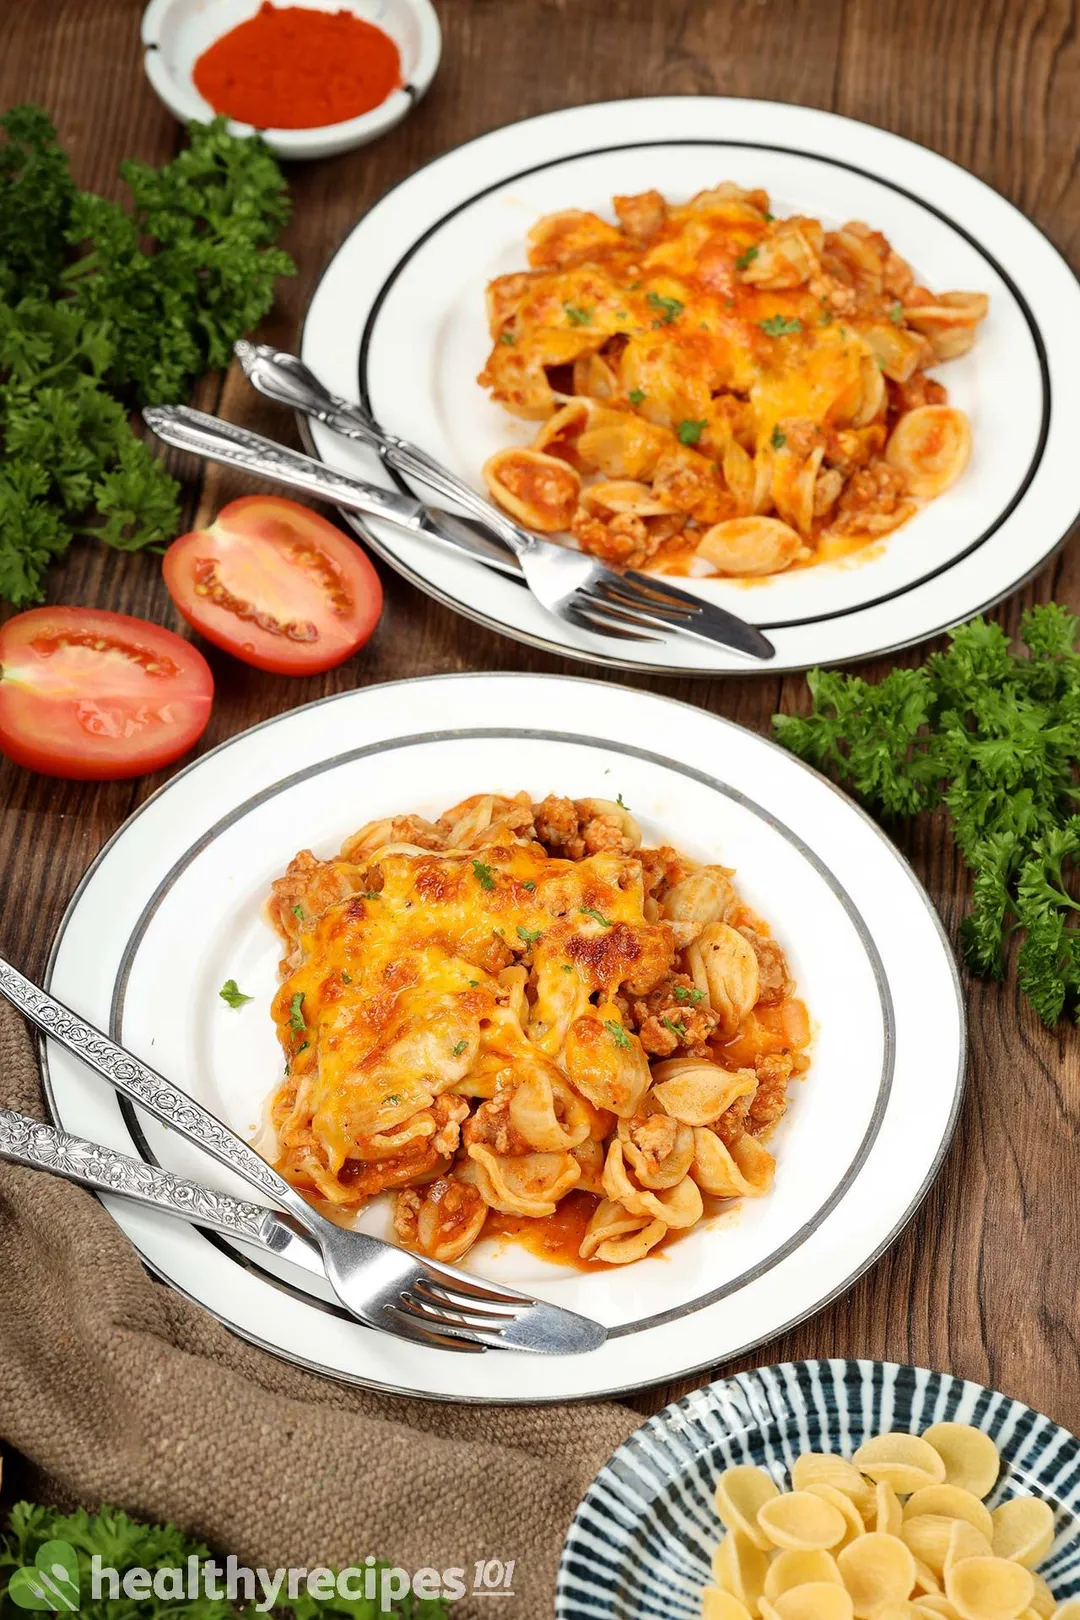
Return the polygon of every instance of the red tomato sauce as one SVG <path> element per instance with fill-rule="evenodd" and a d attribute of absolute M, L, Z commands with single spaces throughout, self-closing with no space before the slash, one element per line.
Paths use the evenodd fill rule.
<path fill-rule="evenodd" d="M 403 82 L 398 46 L 383 30 L 348 11 L 328 12 L 296 6 L 277 7 L 265 0 L 256 14 L 218 39 L 198 58 L 192 75 L 197 89 L 215 111 L 260 129 L 304 129 L 344 122 L 376 108 Z"/>

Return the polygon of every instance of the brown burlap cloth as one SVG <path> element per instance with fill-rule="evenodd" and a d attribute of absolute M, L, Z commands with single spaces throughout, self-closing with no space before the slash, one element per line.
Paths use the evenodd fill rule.
<path fill-rule="evenodd" d="M 149 1521 L 173 1521 L 250 1567 L 352 1566 L 371 1553 L 409 1570 L 471 1568 L 477 1559 L 515 1559 L 514 1596 L 499 1603 L 500 1614 L 536 1620 L 552 1616 L 559 1550 L 574 1509 L 595 1471 L 641 1419 L 616 1403 L 510 1408 L 450 1405 L 383 1396 L 310 1374 L 247 1344 L 206 1313 L 149 1276 L 124 1235 L 92 1194 L 44 1174 L 0 1163 L 0 1440 L 22 1451 L 34 1469 L 35 1495 L 62 1505 L 111 1503 Z M 23 1021 L 0 1002 L 0 1104 L 45 1118 L 37 1062 Z M 466 1597 L 451 1607 L 457 1620 L 489 1614 L 492 1605 Z"/>

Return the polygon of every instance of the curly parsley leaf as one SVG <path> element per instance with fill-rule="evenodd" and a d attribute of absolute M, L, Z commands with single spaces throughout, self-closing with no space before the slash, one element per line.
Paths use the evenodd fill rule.
<path fill-rule="evenodd" d="M 1048 1025 L 1067 1015 L 1080 1020 L 1080 655 L 1077 649 L 1080 620 L 1053 602 L 1023 615 L 1019 647 L 1011 647 L 1001 627 L 980 617 L 951 632 L 950 646 L 919 669 L 895 669 L 877 683 L 816 669 L 808 677 L 812 706 L 808 716 L 774 716 L 775 733 L 785 746 L 850 789 L 882 818 L 901 818 L 941 806 L 948 812 L 959 851 L 973 874 L 971 908 L 960 929 L 965 958 L 973 972 L 994 979 L 1004 975 L 1009 939 L 1020 936 L 1016 962 L 1020 989 Z"/>
<path fill-rule="evenodd" d="M 757 323 L 767 335 L 774 337 L 795 334 L 802 331 L 802 321 L 797 318 L 789 318 L 778 314 L 762 320 Z"/>
<path fill-rule="evenodd" d="M 622 1024 L 614 1020 L 604 1020 L 604 1026 L 611 1035 L 616 1045 L 622 1048 L 628 1048 L 632 1045 L 630 1035 Z"/>
<path fill-rule="evenodd" d="M 474 874 L 482 889 L 489 891 L 495 889 L 495 879 L 491 867 L 486 863 L 478 859 L 473 859 L 472 866 Z"/>
<path fill-rule="evenodd" d="M 291 262 L 272 244 L 289 211 L 283 181 L 274 159 L 260 141 L 229 137 L 222 122 L 190 126 L 190 146 L 161 170 L 133 161 L 120 169 L 132 196 L 131 212 L 101 197 L 77 191 L 49 120 L 40 109 L 24 105 L 0 116 L 0 595 L 19 607 L 43 598 L 45 571 L 77 536 L 94 537 L 117 549 L 133 550 L 171 539 L 179 527 L 178 486 L 131 427 L 130 407 L 185 398 L 195 377 L 228 362 L 233 342 L 267 311 L 277 275 L 293 272 Z"/>
<path fill-rule="evenodd" d="M 251 1001 L 252 997 L 240 991 L 235 979 L 227 979 L 219 992 L 219 996 L 231 1008 L 235 1010 Z"/>

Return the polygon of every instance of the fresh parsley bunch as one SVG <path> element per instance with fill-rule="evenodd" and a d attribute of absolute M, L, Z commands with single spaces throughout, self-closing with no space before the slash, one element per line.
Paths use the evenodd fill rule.
<path fill-rule="evenodd" d="M 123 1572 L 132 1569 L 186 1568 L 187 1558 L 209 1559 L 210 1549 L 172 1525 L 147 1526 L 114 1509 L 104 1508 L 92 1514 L 82 1509 L 67 1515 L 56 1509 L 20 1502 L 12 1509 L 7 1537 L 0 1533 L 0 1620 L 23 1620 L 24 1614 L 8 1596 L 9 1580 L 18 1569 L 33 1566 L 37 1552 L 51 1542 L 66 1542 L 75 1550 L 82 1596 L 78 1613 L 90 1620 L 233 1620 L 237 1611 L 230 1602 L 201 1596 L 181 1603 L 151 1595 L 144 1599 L 91 1597 L 91 1566 L 94 1555 L 100 1556 L 102 1566 Z M 447 1620 L 449 1609 L 444 1599 L 418 1599 L 410 1593 L 386 1612 L 377 1599 L 315 1598 L 305 1592 L 294 1601 L 283 1599 L 268 1612 L 273 1620 L 321 1620 L 321 1616 L 347 1616 L 357 1620 Z"/>
<path fill-rule="evenodd" d="M 997 979 L 1004 974 L 1006 944 L 1014 931 L 1022 937 L 1016 961 L 1021 989 L 1044 1022 L 1052 1026 L 1065 1012 L 1080 1022 L 1080 901 L 1075 892 L 1080 859 L 1080 653 L 1076 650 L 1080 619 L 1053 602 L 1025 613 L 1019 634 L 1025 651 L 1013 650 L 1001 627 L 980 617 L 950 633 L 951 646 L 918 669 L 896 668 L 877 683 L 817 669 L 807 677 L 813 701 L 809 716 L 774 716 L 775 733 L 786 747 L 854 792 L 883 818 L 910 816 L 942 804 L 949 810 L 959 850 L 974 876 L 972 907 L 961 928 L 964 953 L 973 972 Z"/>
<path fill-rule="evenodd" d="M 289 213 L 284 180 L 263 143 L 228 136 L 223 120 L 190 126 L 190 147 L 160 170 L 132 160 L 120 168 L 133 200 L 130 212 L 102 197 L 77 191 L 49 118 L 39 107 L 21 106 L 0 117 L 0 596 L 19 607 L 42 598 L 45 569 L 80 534 L 121 549 L 135 549 L 173 537 L 178 524 L 177 486 L 130 425 L 129 409 L 141 403 L 169 403 L 185 396 L 197 375 L 228 363 L 232 343 L 271 307 L 275 277 L 293 272 L 291 260 L 272 244 Z"/>

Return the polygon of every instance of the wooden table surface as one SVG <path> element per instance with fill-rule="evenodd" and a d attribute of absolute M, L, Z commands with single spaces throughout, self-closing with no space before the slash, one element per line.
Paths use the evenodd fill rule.
<path fill-rule="evenodd" d="M 973 170 L 1029 214 L 1075 265 L 1080 264 L 1080 179 L 1075 132 L 1080 86 L 1080 40 L 1073 6 L 1060 0 L 907 0 L 902 8 L 874 0 L 436 0 L 445 33 L 442 66 L 427 100 L 399 129 L 369 148 L 287 171 L 296 210 L 284 242 L 300 265 L 260 335 L 290 349 L 319 271 L 358 216 L 395 183 L 431 158 L 480 133 L 532 114 L 602 99 L 658 94 L 729 94 L 808 104 L 867 120 L 925 144 Z M 862 1355 L 918 1363 L 988 1382 L 1080 1431 L 1076 1284 L 1080 1231 L 1076 1146 L 1080 1093 L 1076 1031 L 1045 1031 L 1014 990 L 967 980 L 972 1045 L 967 1096 L 955 1141 L 941 1175 L 909 1229 L 859 1283 L 830 1308 L 746 1358 L 746 1365 L 813 1355 Z M 0 5 L 0 107 L 33 98 L 53 114 L 82 184 L 112 193 L 118 161 L 129 154 L 160 163 L 181 146 L 181 131 L 143 80 L 138 39 L 141 0 L 37 0 Z M 0 761 L 3 950 L 33 975 L 42 971 L 51 938 L 77 880 L 110 834 L 168 774 L 118 784 L 76 785 L 35 777 Z M 307 681 L 265 676 L 207 648 L 219 693 L 203 750 L 258 721 L 334 691 L 407 676 L 466 670 L 581 671 L 465 622 L 383 568 L 387 608 L 373 642 L 344 667 Z M 50 599 L 132 612 L 181 630 L 153 555 L 129 556 L 78 546 L 50 578 Z M 620 676 L 620 680 L 693 702 L 764 732 L 774 711 L 804 703 L 804 680 L 763 676 L 702 682 Z M 902 829 L 898 838 L 956 941 L 967 886 L 943 817 Z M 286 415 L 261 404 L 235 372 L 203 382 L 196 403 L 281 438 L 292 434 Z M 1080 608 L 1077 551 L 1068 547 L 1037 580 L 999 611 L 1010 631 L 1031 601 L 1054 598 Z M 246 486 L 208 467 L 185 488 L 184 518 L 193 526 Z M 646 1392 L 639 1404 L 650 1411 L 686 1386 Z"/>

